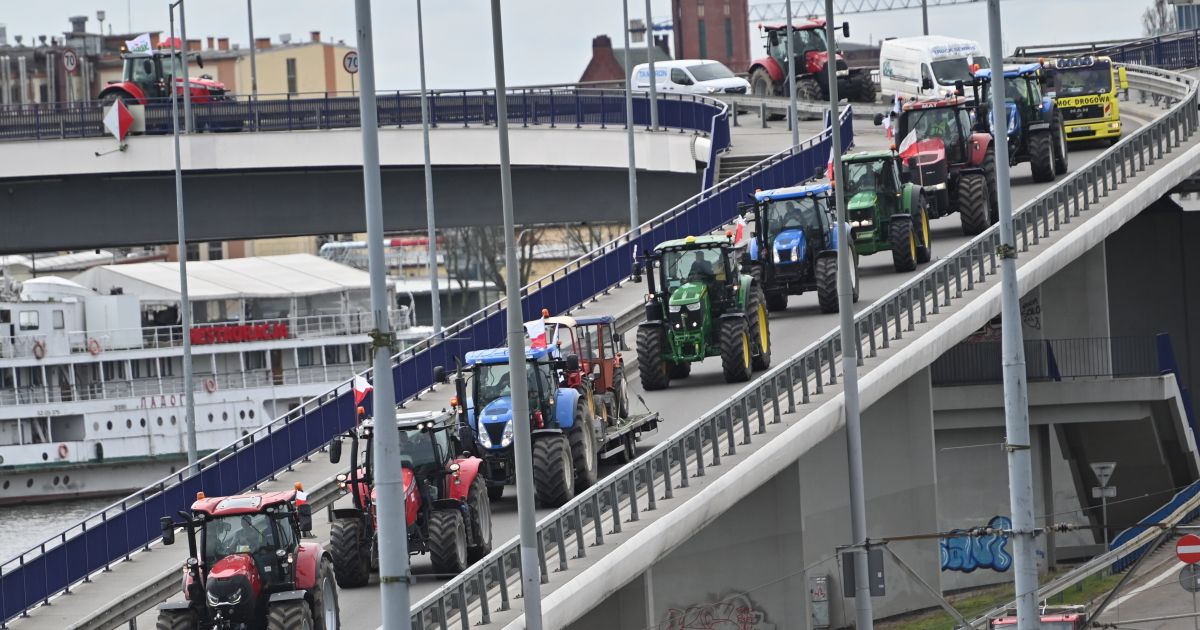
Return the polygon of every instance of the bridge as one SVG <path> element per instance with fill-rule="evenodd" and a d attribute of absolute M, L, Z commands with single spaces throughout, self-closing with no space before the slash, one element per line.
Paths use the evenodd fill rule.
<path fill-rule="evenodd" d="M 937 604 L 921 583 L 942 591 L 1006 576 L 948 570 L 938 539 L 920 534 L 982 525 L 1007 511 L 995 425 L 996 403 L 986 352 L 974 368 L 965 339 L 985 332 L 999 310 L 996 226 L 971 239 L 961 237 L 954 217 L 934 223 L 935 261 L 913 274 L 897 275 L 876 258 L 864 257 L 855 340 L 840 340 L 833 317 L 819 315 L 810 297 L 772 319 L 775 366 L 746 386 L 724 385 L 712 366 L 703 365 L 668 391 L 640 395 L 665 417 L 665 425 L 633 463 L 608 469 L 603 480 L 561 509 L 540 514 L 546 624 L 562 628 L 654 627 L 676 612 L 716 610 L 731 602 L 783 628 L 808 618 L 808 577 L 828 576 L 834 603 L 842 600 L 836 548 L 849 542 L 838 356 L 844 342 L 859 346 L 871 536 L 889 549 L 888 590 L 875 604 L 878 617 Z M 1072 151 L 1070 174 L 1051 186 L 1034 185 L 1025 166 L 1013 170 L 1021 290 L 1028 305 L 1031 368 L 1041 381 L 1030 389 L 1040 505 L 1046 515 L 1088 507 L 1086 465 L 1110 455 L 1116 443 L 1161 506 L 1182 486 L 1185 500 L 1194 497 L 1200 472 L 1186 391 L 1197 383 L 1195 324 L 1177 315 L 1200 297 L 1186 277 L 1198 264 L 1186 246 L 1200 231 L 1194 216 L 1163 198 L 1198 170 L 1196 83 L 1185 77 L 1148 66 L 1131 66 L 1130 132 L 1113 148 Z M 0 567 L 1 617 L 14 627 L 110 627 L 135 619 L 146 625 L 149 607 L 177 593 L 179 557 L 156 544 L 158 517 L 185 505 L 197 489 L 216 494 L 306 482 L 320 506 L 340 499 L 331 481 L 337 469 L 312 454 L 354 420 L 345 384 L 206 460 L 198 476 L 166 478 Z M 668 238 L 719 229 L 736 215 L 736 203 L 752 190 L 803 181 L 828 157 L 829 134 L 823 133 L 719 182 L 701 194 L 524 289 L 522 307 L 527 320 L 541 310 L 616 314 L 626 330 L 636 324 L 642 291 L 628 283 L 630 252 Z M 511 500 L 496 504 L 496 550 L 460 576 L 445 581 L 418 557 L 414 628 L 520 627 L 514 509 Z M 409 409 L 442 408 L 450 393 L 432 382 L 432 370 L 469 350 L 502 343 L 504 313 L 496 303 L 393 359 L 393 378 Z M 379 622 L 375 589 L 341 591 L 344 627 L 373 627 Z M 1075 533 L 1042 545 L 1048 555 L 1096 545 L 1097 537 Z M 1097 443 L 1087 428 L 1102 422 L 1120 428 L 1120 442 Z M 849 116 L 839 121 L 848 139 L 867 144 Z M 1102 394 L 1106 416 L 1098 418 L 1094 400 Z M 846 619 L 836 605 L 830 607 L 835 625 Z M 1139 551 L 1117 546 L 1122 561 Z M 1180 363 L 1171 351 L 1182 340 Z M 1147 322 L 1146 312 L 1169 314 Z"/>

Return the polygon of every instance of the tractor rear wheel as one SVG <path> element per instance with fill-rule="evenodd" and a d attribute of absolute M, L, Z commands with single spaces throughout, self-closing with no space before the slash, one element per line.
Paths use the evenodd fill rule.
<path fill-rule="evenodd" d="M 906 220 L 898 218 L 890 221 L 889 238 L 894 268 L 896 272 L 908 272 L 916 269 L 918 252 L 915 230 L 912 220 Z"/>
<path fill-rule="evenodd" d="M 468 554 L 466 530 L 462 514 L 458 509 L 443 509 L 433 511 L 429 520 L 428 543 L 433 568 L 436 573 L 450 575 L 460 574 L 468 565 Z"/>
<path fill-rule="evenodd" d="M 751 343 L 746 321 L 743 317 L 721 319 L 720 324 L 720 336 L 722 369 L 726 383 L 747 382 L 752 377 Z"/>
<path fill-rule="evenodd" d="M 958 184 L 958 210 L 964 235 L 971 236 L 977 235 L 989 227 L 989 207 L 986 176 L 981 173 L 960 174 Z"/>
<path fill-rule="evenodd" d="M 170 610 L 160 610 L 156 622 L 155 630 L 196 630 L 198 627 L 198 619 L 196 613 L 191 609 L 172 609 Z"/>
<path fill-rule="evenodd" d="M 637 332 L 637 348 L 639 372 L 643 388 L 648 391 L 666 389 L 669 385 L 669 365 L 664 355 L 668 351 L 667 332 L 662 326 L 640 326 Z"/>
<path fill-rule="evenodd" d="M 747 308 L 747 316 L 752 348 L 752 370 L 757 371 L 767 369 L 771 362 L 771 349 L 770 330 L 765 299 L 759 286 L 755 285 L 751 287 Z"/>
<path fill-rule="evenodd" d="M 915 234 L 917 238 L 917 263 L 926 263 L 930 261 L 932 257 L 932 247 L 929 223 L 928 210 L 923 195 L 920 202 L 920 214 L 914 217 L 916 227 Z"/>
<path fill-rule="evenodd" d="M 847 97 L 852 101 L 866 103 L 876 103 L 876 92 L 875 85 L 871 77 L 869 72 L 859 72 L 852 74 L 850 81 L 850 89 Z"/>
<path fill-rule="evenodd" d="M 1056 114 L 1052 132 L 1054 140 L 1055 157 L 1054 162 L 1054 170 L 1056 175 L 1061 175 L 1066 173 L 1069 167 L 1068 156 L 1068 149 L 1066 139 L 1065 128 L 1061 116 Z"/>
<path fill-rule="evenodd" d="M 815 78 L 809 77 L 796 79 L 796 95 L 797 99 L 808 101 L 821 101 L 826 100 L 826 98 L 820 84 Z"/>
<path fill-rule="evenodd" d="M 340 630 L 340 610 L 334 569 L 329 557 L 322 557 L 319 564 L 318 583 L 312 592 L 312 615 L 315 621 L 314 626 L 316 630 Z"/>
<path fill-rule="evenodd" d="M 369 537 L 363 535 L 363 519 L 355 517 L 338 518 L 331 524 L 330 537 L 330 550 L 333 561 L 334 574 L 338 585 L 343 588 L 361 587 L 368 583 L 371 570 L 370 550 L 371 546 Z"/>
<path fill-rule="evenodd" d="M 770 97 L 779 95 L 775 83 L 770 74 L 764 67 L 756 67 L 749 78 L 752 94 L 757 97 Z M 781 120 L 785 116 L 777 114 L 767 114 L 767 120 Z"/>
<path fill-rule="evenodd" d="M 820 309 L 824 313 L 836 313 L 839 309 L 839 303 L 837 291 L 837 257 L 827 255 L 817 259 L 814 271 Z"/>
<path fill-rule="evenodd" d="M 269 604 L 267 616 L 267 630 L 314 630 L 315 627 L 311 609 L 305 599 L 281 601 Z"/>
<path fill-rule="evenodd" d="M 986 152 L 981 166 L 985 175 L 988 194 L 990 224 L 998 222 L 999 213 L 998 194 L 998 189 L 996 183 L 996 171 L 994 146 L 989 146 Z"/>
<path fill-rule="evenodd" d="M 668 372 L 670 379 L 687 379 L 690 375 L 691 367 L 691 363 L 687 361 L 680 361 L 678 362 L 668 362 L 669 367 Z"/>
<path fill-rule="evenodd" d="M 544 507 L 559 507 L 575 496 L 575 477 L 569 443 L 564 435 L 546 434 L 533 441 L 532 450 L 532 459 L 536 497 L 539 504 Z"/>
<path fill-rule="evenodd" d="M 1030 133 L 1028 140 L 1031 171 L 1035 182 L 1052 182 L 1055 178 L 1055 174 L 1053 138 L 1049 130 Z"/>
<path fill-rule="evenodd" d="M 576 406 L 574 423 L 568 434 L 570 442 L 574 470 L 576 475 L 576 488 L 581 490 L 594 485 L 598 477 L 598 462 L 596 438 L 594 428 L 594 416 L 582 396 Z"/>
<path fill-rule="evenodd" d="M 468 492 L 467 502 L 470 510 L 472 537 L 473 544 L 468 549 L 468 560 L 472 562 L 477 561 L 492 551 L 492 525 L 489 490 L 483 478 L 477 474 Z"/>

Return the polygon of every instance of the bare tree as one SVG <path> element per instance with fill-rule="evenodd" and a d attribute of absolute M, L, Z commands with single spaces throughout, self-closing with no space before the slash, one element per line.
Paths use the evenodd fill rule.
<path fill-rule="evenodd" d="M 469 280 L 476 279 L 490 282 L 502 292 L 506 290 L 504 255 L 505 240 L 503 228 L 495 226 L 478 226 L 446 230 L 447 242 L 444 248 L 451 276 L 458 284 L 460 289 L 466 290 Z M 535 249 L 543 240 L 544 228 L 528 228 L 519 231 L 518 252 L 519 265 L 518 272 L 522 286 L 528 283 L 533 270 Z"/>
<path fill-rule="evenodd" d="M 567 243 L 570 248 L 570 257 L 573 258 L 595 249 L 612 240 L 615 232 L 620 232 L 614 224 L 585 223 L 579 224 L 570 224 L 565 227 L 563 232 Z"/>
<path fill-rule="evenodd" d="M 1173 32 L 1177 30 L 1176 14 L 1173 7 L 1165 0 L 1152 0 L 1152 4 L 1144 12 L 1142 18 L 1144 34 L 1148 36 L 1156 36 Z"/>

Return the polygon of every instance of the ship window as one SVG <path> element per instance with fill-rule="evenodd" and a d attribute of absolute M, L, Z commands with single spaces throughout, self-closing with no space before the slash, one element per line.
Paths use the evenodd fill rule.
<path fill-rule="evenodd" d="M 255 412 L 252 410 L 250 410 L 249 413 L 249 418 L 252 419 L 254 418 Z"/>
<path fill-rule="evenodd" d="M 126 423 L 127 429 L 131 429 L 132 427 L 132 421 L 131 419 L 127 419 Z"/>
<path fill-rule="evenodd" d="M 6 324 L 11 323 L 11 311 L 7 310 L 0 310 L 0 324 Z"/>
<path fill-rule="evenodd" d="M 352 362 L 365 362 L 367 359 L 367 344 L 355 344 L 351 346 Z"/>
<path fill-rule="evenodd" d="M 19 311 L 19 330 L 35 330 L 39 329 L 39 313 L 36 311 Z"/>
<path fill-rule="evenodd" d="M 251 370 L 266 369 L 266 355 L 265 351 L 253 351 L 251 352 L 246 352 L 245 357 L 246 369 Z"/>
<path fill-rule="evenodd" d="M 65 319 L 63 310 L 55 310 L 52 312 L 53 322 L 53 328 L 56 330 L 61 330 L 65 328 Z"/>
<path fill-rule="evenodd" d="M 113 424 L 111 420 L 108 420 L 106 424 L 107 430 L 111 431 L 113 428 Z"/>

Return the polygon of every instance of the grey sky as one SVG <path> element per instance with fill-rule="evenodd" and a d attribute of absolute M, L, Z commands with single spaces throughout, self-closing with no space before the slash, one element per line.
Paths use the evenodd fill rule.
<path fill-rule="evenodd" d="M 504 3 L 507 70 L 510 86 L 576 81 L 589 60 L 592 36 L 608 33 L 619 47 L 621 28 L 620 0 L 509 0 Z M 1007 0 L 1002 3 L 1006 53 L 1021 44 L 1108 39 L 1141 35 L 1140 15 L 1150 0 Z M 429 84 L 433 88 L 482 87 L 493 85 L 488 0 L 424 0 Z M 40 35 L 57 35 L 69 28 L 68 15 L 89 15 L 89 30 L 96 31 L 95 10 L 104 9 L 115 31 L 125 31 L 131 5 L 133 31 L 168 30 L 166 0 L 0 0 L 0 22 L 7 25 L 9 37 L 24 35 L 27 43 Z M 415 0 L 373 0 L 378 85 L 381 90 L 414 88 L 418 85 L 415 16 Z M 353 0 L 254 0 L 256 34 L 277 40 L 280 33 L 291 33 L 294 39 L 307 38 L 310 30 L 354 44 Z M 245 16 L 246 0 L 187 0 L 189 37 L 226 36 L 244 45 L 248 38 Z M 903 11 L 848 16 L 854 41 L 920 34 L 920 11 Z M 930 10 L 931 32 L 975 39 L 986 45 L 986 6 L 983 2 Z M 656 21 L 670 17 L 670 0 L 652 0 Z M 631 0 L 631 15 L 643 15 L 643 0 Z M 761 51 L 759 38 L 750 38 L 755 56 Z"/>

